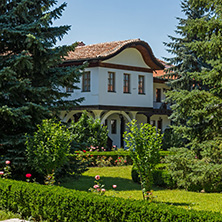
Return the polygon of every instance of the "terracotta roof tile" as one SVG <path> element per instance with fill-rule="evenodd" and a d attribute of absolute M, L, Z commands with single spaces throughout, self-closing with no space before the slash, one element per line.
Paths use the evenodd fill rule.
<path fill-rule="evenodd" d="M 129 43 L 135 42 L 139 42 L 142 40 L 138 39 L 130 39 L 132 40 L 118 41 L 110 42 L 95 44 L 83 46 L 80 46 L 76 47 L 74 52 L 69 52 L 68 57 L 65 57 L 66 61 L 79 60 L 97 59 L 101 57 L 105 57 L 114 53 L 120 49 L 120 48 Z"/>

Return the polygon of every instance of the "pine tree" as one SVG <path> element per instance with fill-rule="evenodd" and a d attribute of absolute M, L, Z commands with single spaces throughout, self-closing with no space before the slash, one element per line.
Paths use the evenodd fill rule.
<path fill-rule="evenodd" d="M 221 97 L 216 98 L 211 92 L 216 90 L 214 86 L 215 85 L 221 84 L 221 80 L 216 78 L 214 84 L 209 84 L 204 76 L 212 72 L 215 68 L 215 64 L 209 61 L 212 59 L 207 55 L 212 54 L 211 57 L 215 57 L 210 48 L 203 50 L 206 44 L 212 44 L 211 40 L 209 40 L 209 35 L 208 30 L 212 30 L 212 35 L 215 31 L 214 28 L 216 24 L 212 24 L 212 21 L 219 16 L 215 14 L 215 10 L 208 5 L 209 1 L 202 2 L 196 1 L 184 0 L 181 5 L 182 9 L 186 16 L 184 19 L 179 19 L 179 24 L 176 32 L 182 36 L 180 38 L 170 37 L 173 42 L 164 44 L 170 49 L 167 50 L 176 56 L 167 60 L 173 65 L 168 71 L 168 75 L 176 75 L 177 78 L 169 82 L 172 89 L 172 91 L 168 93 L 168 101 L 172 102 L 172 108 L 173 112 L 171 118 L 174 123 L 173 127 L 174 133 L 182 135 L 187 142 L 187 146 L 197 150 L 197 154 L 201 149 L 202 143 L 207 140 L 211 140 L 218 134 L 221 123 L 215 113 L 219 104 L 217 104 Z M 206 24 L 213 27 L 207 29 Z M 208 76 L 210 81 L 212 81 L 212 77 Z"/>
<path fill-rule="evenodd" d="M 222 0 L 185 0 L 187 6 L 185 9 L 186 14 L 191 11 L 199 13 L 202 16 L 192 17 L 188 16 L 182 30 L 183 36 L 189 37 L 183 46 L 182 41 L 176 41 L 168 46 L 172 47 L 172 53 L 178 55 L 178 60 L 174 59 L 170 60 L 176 65 L 173 69 L 179 73 L 177 81 L 171 81 L 172 91 L 168 93 L 169 99 L 173 102 L 171 119 L 176 123 L 173 127 L 174 133 L 181 135 L 186 141 L 185 148 L 181 149 L 171 149 L 176 153 L 167 159 L 169 172 L 178 185 L 184 188 L 197 191 L 204 190 L 208 192 L 222 192 L 222 167 L 221 163 L 222 143 L 222 47 L 222 38 L 221 34 L 222 22 Z M 185 50 L 186 54 L 180 54 L 181 48 Z M 191 61 L 187 62 L 186 58 L 191 58 Z M 176 62 L 179 61 L 179 66 Z"/>
<path fill-rule="evenodd" d="M 79 81 L 79 77 L 84 67 L 63 67 L 59 66 L 63 61 L 68 52 L 74 49 L 77 43 L 70 46 L 65 46 L 55 47 L 56 42 L 65 36 L 71 27 L 66 25 L 57 27 L 53 26 L 53 20 L 59 19 L 66 6 L 65 3 L 56 8 L 56 0 L 1 0 L 0 3 L 0 154 L 3 159 L 10 159 L 15 166 L 20 167 L 26 163 L 24 156 L 24 151 L 25 133 L 31 133 L 36 130 L 36 124 L 41 123 L 42 119 L 48 118 L 56 114 L 57 110 L 66 109 L 74 106 L 79 103 L 83 99 L 73 100 L 65 100 L 69 95 L 61 90 L 65 86 L 72 88 L 76 88 L 73 84 Z"/>

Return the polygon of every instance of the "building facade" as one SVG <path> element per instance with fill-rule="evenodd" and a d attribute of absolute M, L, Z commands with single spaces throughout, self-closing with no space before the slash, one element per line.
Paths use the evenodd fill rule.
<path fill-rule="evenodd" d="M 126 124 L 135 118 L 138 123 L 150 123 L 163 131 L 170 123 L 168 117 L 170 114 L 169 106 L 163 102 L 165 98 L 164 94 L 168 88 L 163 79 L 157 78 L 157 72 L 164 69 L 163 63 L 155 58 L 149 45 L 145 42 L 138 39 L 95 44 L 86 46 L 81 43 L 74 51 L 70 53 L 63 64 L 65 66 L 75 66 L 87 62 L 88 66 L 85 70 L 78 85 L 79 89 L 73 91 L 67 88 L 62 90 L 67 90 L 70 94 L 70 99 L 83 97 L 86 99 L 77 107 L 73 107 L 72 111 L 62 110 L 60 117 L 64 123 L 72 120 L 77 121 L 84 109 L 87 110 L 89 115 L 96 119 L 99 118 L 102 124 L 107 125 L 109 132 L 108 136 L 112 144 L 118 147 L 124 147 L 123 134 L 126 129 Z"/>

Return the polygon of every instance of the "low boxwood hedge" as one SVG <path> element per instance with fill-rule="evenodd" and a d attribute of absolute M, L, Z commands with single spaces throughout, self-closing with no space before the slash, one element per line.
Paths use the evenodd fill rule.
<path fill-rule="evenodd" d="M 86 157 L 88 156 L 86 155 L 90 156 L 92 161 L 95 162 L 95 160 L 98 156 L 100 157 L 104 156 L 108 159 L 110 157 L 112 157 L 112 162 L 111 160 L 112 165 L 115 165 L 115 160 L 117 160 L 119 156 L 126 157 L 127 163 L 127 165 L 132 165 L 133 163 L 133 162 L 130 156 L 129 151 L 125 150 L 117 150 L 115 151 L 107 151 L 103 152 L 97 151 L 91 151 L 93 152 L 88 151 L 83 154 L 80 154 Z M 160 157 L 162 158 L 168 155 L 172 154 L 172 152 L 168 151 L 160 151 Z M 76 153 L 79 153 L 77 150 Z"/>
<path fill-rule="evenodd" d="M 133 200 L 128 200 L 119 198 L 100 196 L 90 193 L 77 191 L 55 186 L 52 187 L 48 186 L 18 181 L 6 180 L 0 179 L 0 208 L 20 213 L 24 217 L 28 217 L 32 216 L 35 221 L 44 220 L 44 221 L 53 222 L 57 221 L 66 222 L 85 221 L 89 222 L 100 221 L 108 221 L 112 222 L 121 221 L 127 222 L 152 221 L 214 221 L 222 222 L 222 215 L 219 213 L 215 213 L 203 211 L 188 210 L 179 208 L 165 204 L 155 203 L 150 204 L 146 202 Z"/>

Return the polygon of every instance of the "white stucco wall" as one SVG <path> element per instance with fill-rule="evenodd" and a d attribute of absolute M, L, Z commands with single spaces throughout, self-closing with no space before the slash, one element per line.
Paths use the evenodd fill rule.
<path fill-rule="evenodd" d="M 78 90 L 74 90 L 74 91 L 69 98 L 72 99 L 81 98 L 79 97 L 83 97 L 86 99 L 80 104 L 83 105 L 99 105 L 99 79 L 98 81 L 99 75 L 99 68 L 97 67 L 93 67 L 95 68 L 86 68 L 85 71 L 88 72 L 89 70 L 90 74 L 90 92 L 82 92 L 82 78 L 80 78 L 80 83 L 76 84 L 79 88 Z"/>
<path fill-rule="evenodd" d="M 145 115 L 141 114 L 137 114 L 136 117 L 137 123 L 139 124 L 144 123 L 142 124 L 147 123 L 147 117 Z"/>
<path fill-rule="evenodd" d="M 99 103 L 102 105 L 118 106 L 141 107 L 152 107 L 153 105 L 153 78 L 152 73 L 139 72 L 133 71 L 128 71 L 116 69 L 106 68 L 101 68 L 100 66 L 99 71 Z M 114 72 L 115 74 L 115 92 L 108 92 L 108 72 Z M 124 73 L 129 74 L 130 74 L 130 93 L 123 93 L 123 79 Z M 143 75 L 145 79 L 145 94 L 138 94 L 138 77 L 139 75 Z"/>
<path fill-rule="evenodd" d="M 111 58 L 102 62 L 107 63 L 109 63 L 123 65 L 133 66 L 137 67 L 150 68 L 144 61 L 142 56 L 140 52 L 137 49 L 133 48 L 127 48 L 114 57 Z"/>
<path fill-rule="evenodd" d="M 154 115 L 150 117 L 150 121 L 156 120 L 155 121 L 156 125 L 157 128 L 157 122 L 161 117 L 162 121 L 162 129 L 163 133 L 164 131 L 170 124 L 170 120 L 169 120 L 167 115 Z"/>

